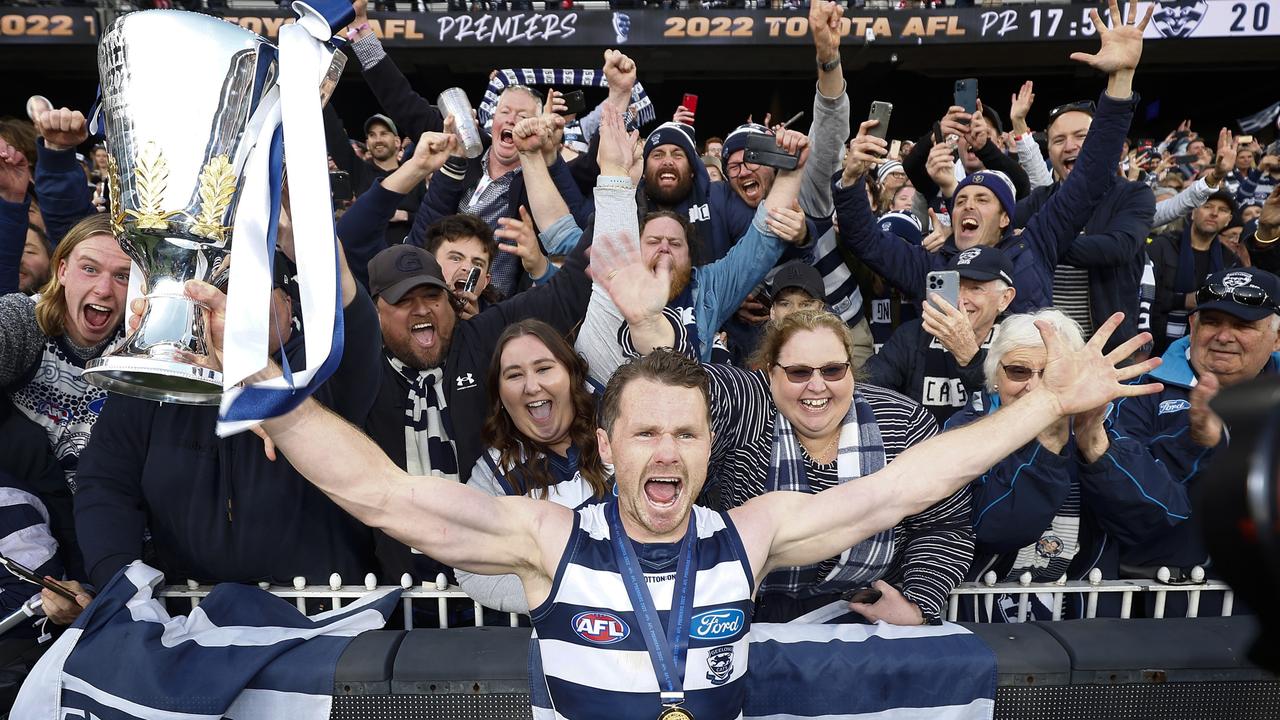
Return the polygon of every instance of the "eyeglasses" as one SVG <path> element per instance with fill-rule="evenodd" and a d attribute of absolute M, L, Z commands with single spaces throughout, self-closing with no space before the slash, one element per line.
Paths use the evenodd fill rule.
<path fill-rule="evenodd" d="M 816 371 L 825 382 L 836 382 L 842 380 L 846 375 L 851 365 L 848 361 L 842 363 L 829 363 L 817 368 L 805 365 L 793 365 L 785 366 L 774 362 L 775 367 L 781 368 L 790 382 L 799 384 L 809 382 Z"/>
<path fill-rule="evenodd" d="M 1083 112 L 1091 116 L 1096 113 L 1096 105 L 1094 101 L 1077 101 L 1058 106 L 1052 109 L 1049 114 L 1049 124 L 1051 124 L 1056 118 L 1065 113 L 1074 111 Z"/>
<path fill-rule="evenodd" d="M 1014 382 L 1024 382 L 1028 381 L 1034 376 L 1043 376 L 1044 370 L 1034 370 L 1025 366 L 1015 365 L 1006 365 L 1002 364 L 1001 367 L 1008 378 Z"/>
<path fill-rule="evenodd" d="M 760 165 L 755 163 L 745 162 L 730 163 L 726 167 L 726 173 L 731 178 L 739 176 L 743 171 L 752 172 L 758 169 Z"/>
<path fill-rule="evenodd" d="M 1276 310 L 1276 305 L 1265 291 L 1255 286 L 1243 286 L 1233 287 L 1218 283 L 1207 284 L 1199 290 L 1196 297 L 1198 304 L 1227 299 L 1238 304 L 1251 307 L 1268 307 Z"/>

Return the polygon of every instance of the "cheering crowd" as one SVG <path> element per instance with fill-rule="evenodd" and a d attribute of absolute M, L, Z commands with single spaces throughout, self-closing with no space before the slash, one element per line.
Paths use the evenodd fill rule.
<path fill-rule="evenodd" d="M 346 423 L 282 420 L 251 433 L 216 437 L 217 409 L 107 395 L 80 375 L 137 324 L 126 301 L 131 264 L 112 234 L 112 149 L 91 143 L 83 113 L 32 98 L 28 121 L 0 122 L 0 494 L 4 500 L 0 553 L 63 585 L 75 599 L 41 591 L 48 627 L 69 625 L 121 568 L 141 558 L 175 582 L 326 582 L 329 575 L 431 578 L 443 571 L 483 606 L 543 618 L 569 591 L 529 570 L 462 509 L 475 498 L 432 484 L 394 510 L 388 495 L 427 475 L 495 497 L 524 496 L 574 511 L 606 538 L 608 506 L 651 520 L 693 503 L 760 524 L 760 498 L 833 491 L 900 464 L 884 508 L 839 546 L 778 550 L 746 562 L 744 608 L 758 621 L 787 622 L 838 599 L 870 623 L 938 623 L 955 584 L 994 573 L 999 580 L 1152 576 L 1164 565 L 1179 577 L 1198 565 L 1214 575 L 1189 497 L 1229 434 L 1208 404 L 1220 390 L 1277 370 L 1280 346 L 1280 144 L 1182 124 L 1158 142 L 1130 138 L 1143 20 L 1113 11 L 1098 51 L 1071 56 L 1107 77 L 1099 96 L 1044 109 L 1030 80 L 1010 100 L 938 98 L 938 120 L 924 137 L 894 139 L 888 116 L 866 120 L 850 105 L 840 61 L 840 5 L 816 0 L 808 10 L 818 68 L 809 130 L 749 122 L 711 137 L 686 106 L 655 127 L 636 60 L 610 49 L 597 69 L 608 97 L 594 107 L 570 108 L 572 78 L 587 87 L 589 72 L 558 74 L 553 87 L 532 71 L 495 70 L 478 117 L 487 134 L 482 154 L 467 158 L 453 117 L 426 99 L 440 88 L 413 88 L 382 47 L 358 4 L 349 47 L 378 103 L 353 142 L 332 108 L 324 111 L 340 255 L 345 353 L 313 400 Z M 1064 360 L 1090 351 L 1134 383 L 1113 402 L 1071 408 L 1016 445 L 1013 417 L 1031 417 Z M 288 205 L 282 208 L 272 301 L 272 351 L 303 365 L 303 332 Z M 699 388 L 709 408 L 709 435 L 661 423 L 687 413 L 624 390 L 632 382 Z M 684 443 L 706 442 L 704 486 L 677 472 L 622 479 L 636 464 L 614 429 L 635 429 L 664 469 L 692 464 Z M 407 509 L 437 501 L 473 523 L 455 535 L 418 528 Z M 374 476 L 383 462 L 405 475 L 381 488 L 348 489 L 334 472 Z M 221 288 L 188 285 L 219 333 L 226 301 Z M 0 576 L 0 609 L 9 613 L 33 596 L 34 585 Z M 981 620 L 1015 620 L 1017 599 L 1001 595 L 990 614 Z M 672 552 L 646 560 L 650 573 L 676 567 Z M 1033 597 L 1032 616 L 1047 619 L 1053 611 Z M 743 553 L 722 535 L 718 552 Z M 551 547 L 545 529 L 529 547 Z"/>

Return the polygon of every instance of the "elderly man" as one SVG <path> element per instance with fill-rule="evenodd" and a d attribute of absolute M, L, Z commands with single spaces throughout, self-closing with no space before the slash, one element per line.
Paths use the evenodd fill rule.
<path fill-rule="evenodd" d="M 1165 385 L 1164 391 L 1148 398 L 1122 400 L 1114 411 L 1110 430 L 1117 435 L 1138 440 L 1159 463 L 1157 475 L 1134 478 L 1141 486 L 1172 485 L 1190 496 L 1203 470 L 1229 441 L 1229 432 L 1208 404 L 1220 389 L 1280 371 L 1280 278 L 1259 269 L 1240 268 L 1211 274 L 1197 293 L 1188 336 L 1173 343 L 1163 355 L 1164 364 L 1148 377 Z M 1121 563 L 1133 567 L 1155 568 L 1162 565 L 1176 572 L 1210 564 L 1196 517 L 1176 517 L 1180 522 L 1142 544 L 1122 548 Z"/>
<path fill-rule="evenodd" d="M 983 366 L 987 349 L 998 331 L 997 318 L 1010 306 L 1016 295 L 1012 278 L 1012 264 L 998 248 L 977 246 L 954 256 L 946 268 L 960 274 L 959 308 L 934 295 L 923 306 L 922 317 L 902 324 L 878 353 L 870 358 L 864 367 L 869 382 L 903 393 L 928 409 L 941 425 L 953 414 L 974 400 L 980 406 L 984 381 Z"/>

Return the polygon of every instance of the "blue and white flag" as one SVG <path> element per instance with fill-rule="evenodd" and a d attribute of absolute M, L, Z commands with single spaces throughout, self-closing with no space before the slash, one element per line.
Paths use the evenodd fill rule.
<path fill-rule="evenodd" d="M 840 621 L 839 615 L 848 615 L 847 602 L 833 603 L 827 619 L 808 616 L 789 623 L 758 623 L 751 627 L 750 663 L 743 717 L 748 720 L 987 720 L 993 717 L 996 686 L 995 654 L 980 638 L 958 624 L 946 623 L 940 626 L 900 626 L 888 624 L 811 624 Z"/>
<path fill-rule="evenodd" d="M 1266 128 L 1271 123 L 1280 119 L 1280 101 L 1278 101 L 1258 112 L 1237 120 L 1238 125 L 1244 133 L 1251 133 L 1258 132 Z"/>
<path fill-rule="evenodd" d="M 220 584 L 187 616 L 171 617 L 152 593 L 164 576 L 138 560 L 122 570 L 41 659 L 23 685 L 10 716 L 27 720 L 60 720 L 77 717 L 105 720 L 273 720 L 281 718 L 326 718 L 330 715 L 334 674 L 339 658 L 354 636 L 383 626 L 398 602 L 399 588 L 371 594 L 345 607 L 307 618 L 292 604 L 254 586 Z"/>

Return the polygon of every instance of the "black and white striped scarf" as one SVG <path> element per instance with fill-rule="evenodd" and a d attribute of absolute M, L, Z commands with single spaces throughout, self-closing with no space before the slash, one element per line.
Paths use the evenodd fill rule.
<path fill-rule="evenodd" d="M 607 87 L 608 83 L 604 71 L 597 69 L 516 68 L 499 70 L 491 78 L 482 101 L 477 111 L 479 122 L 487 131 L 490 127 L 499 97 L 506 88 L 515 85 L 555 85 L 581 87 Z M 637 81 L 632 90 L 628 125 L 639 127 L 655 121 L 656 112 L 641 83 Z"/>
<path fill-rule="evenodd" d="M 387 356 L 391 366 L 408 381 L 408 403 L 405 416 L 406 472 L 412 475 L 433 475 L 456 481 L 459 475 L 456 450 L 448 435 L 443 415 L 447 407 L 441 369 L 419 370 L 410 367 L 393 357 Z"/>
<path fill-rule="evenodd" d="M 767 576 L 760 588 L 761 592 L 782 592 L 803 597 L 809 597 L 860 588 L 883 576 L 894 555 L 893 528 L 888 528 L 844 551 L 831 571 L 819 577 L 819 564 L 781 569 Z M 873 409 L 855 389 L 850 408 L 843 421 L 838 444 L 837 471 L 839 485 L 873 473 L 885 467 L 885 449 Z M 774 421 L 773 448 L 765 487 L 767 491 L 783 490 L 812 493 L 806 474 L 805 462 L 790 421 L 780 411 Z"/>

